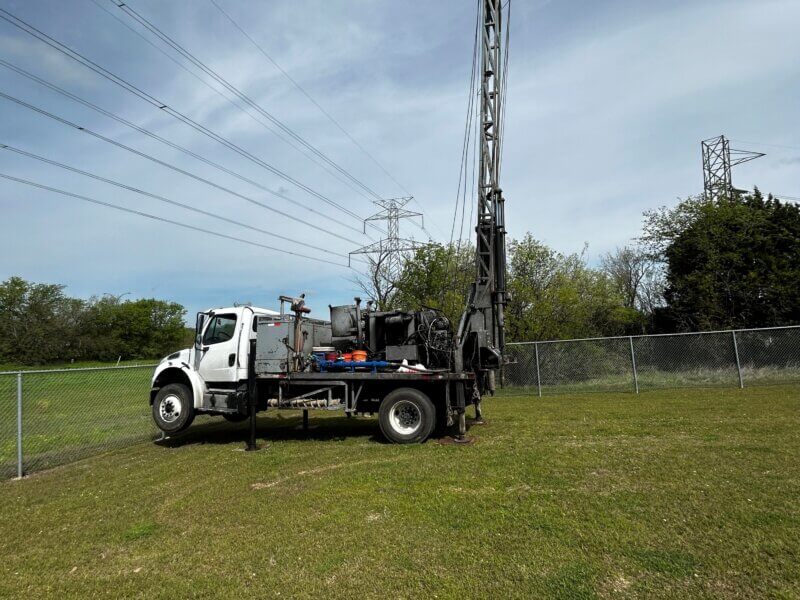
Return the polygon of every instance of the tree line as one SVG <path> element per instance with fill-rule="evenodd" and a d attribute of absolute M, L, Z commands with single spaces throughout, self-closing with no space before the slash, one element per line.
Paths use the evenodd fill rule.
<path fill-rule="evenodd" d="M 763 195 L 757 188 L 751 193 L 735 193 L 729 199 L 709 200 L 702 196 L 690 197 L 675 205 L 644 213 L 642 233 L 629 244 L 603 255 L 597 265 L 589 265 L 586 246 L 579 252 L 563 255 L 534 238 L 530 233 L 508 243 L 508 290 L 512 295 L 505 314 L 509 340 L 539 340 L 773 326 L 800 324 L 800 206 Z M 378 256 L 368 277 L 356 281 L 383 309 L 431 307 L 441 309 L 455 324 L 464 308 L 465 292 L 475 277 L 474 247 L 466 244 L 428 245 L 404 257 L 400 276 L 391 281 L 380 276 Z"/>
<path fill-rule="evenodd" d="M 108 361 L 157 358 L 187 345 L 187 330 L 184 324 L 185 310 L 180 304 L 154 299 L 123 300 L 110 294 L 85 300 L 67 296 L 62 285 L 33 283 L 12 276 L 0 285 L 0 363 L 30 365 L 76 361 Z"/>

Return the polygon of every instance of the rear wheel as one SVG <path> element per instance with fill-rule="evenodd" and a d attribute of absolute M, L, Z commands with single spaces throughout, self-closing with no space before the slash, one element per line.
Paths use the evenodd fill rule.
<path fill-rule="evenodd" d="M 396 443 L 421 443 L 429 437 L 434 428 L 436 419 L 436 412 L 433 404 L 427 395 L 420 391 L 412 388 L 400 388 L 389 393 L 381 403 L 379 411 L 379 423 L 382 432 L 389 441 Z"/>
<path fill-rule="evenodd" d="M 173 383 L 165 386 L 158 391 L 152 406 L 152 412 L 155 423 L 163 432 L 171 434 L 177 433 L 187 428 L 191 423 L 195 416 L 191 391 L 185 384 Z"/>

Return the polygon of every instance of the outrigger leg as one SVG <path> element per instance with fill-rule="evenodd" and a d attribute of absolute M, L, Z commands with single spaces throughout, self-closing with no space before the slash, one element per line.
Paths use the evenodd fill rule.
<path fill-rule="evenodd" d="M 246 451 L 256 451 L 258 448 L 256 442 L 256 403 L 254 389 L 249 392 L 249 433 Z"/>
<path fill-rule="evenodd" d="M 474 423 L 479 425 L 485 423 L 482 416 L 481 403 L 481 399 L 477 399 L 474 401 L 475 413 L 475 419 Z"/>
<path fill-rule="evenodd" d="M 245 451 L 254 451 L 258 450 L 256 439 L 256 421 L 257 387 L 255 376 L 255 340 L 250 341 L 250 351 L 248 363 L 248 386 L 247 390 L 248 398 L 249 424 L 249 433 L 247 445 Z"/>
<path fill-rule="evenodd" d="M 457 424 L 458 430 L 456 435 L 454 436 L 453 441 L 460 444 L 469 444 L 472 440 L 466 436 L 467 429 L 466 426 L 466 411 L 465 392 L 463 384 L 456 387 L 456 402 Z"/>

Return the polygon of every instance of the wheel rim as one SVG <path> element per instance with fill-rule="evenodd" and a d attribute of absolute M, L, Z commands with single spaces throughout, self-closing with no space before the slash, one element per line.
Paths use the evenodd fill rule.
<path fill-rule="evenodd" d="M 422 415 L 418 405 L 406 400 L 401 400 L 392 406 L 389 416 L 389 420 L 392 427 L 395 431 L 403 435 L 410 435 L 415 433 L 421 428 L 422 422 Z"/>
<path fill-rule="evenodd" d="M 180 398 L 173 394 L 171 394 L 164 397 L 161 401 L 159 407 L 159 412 L 162 420 L 167 423 L 173 423 L 180 417 L 182 410 L 182 402 Z"/>

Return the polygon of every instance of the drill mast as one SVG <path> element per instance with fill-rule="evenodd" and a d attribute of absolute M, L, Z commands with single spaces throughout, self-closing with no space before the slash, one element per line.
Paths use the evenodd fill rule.
<path fill-rule="evenodd" d="M 466 310 L 462 316 L 457 335 L 456 368 L 474 369 L 478 374 L 491 372 L 501 367 L 504 344 L 504 308 L 507 301 L 505 286 L 506 282 L 506 265 L 504 199 L 499 186 L 503 108 L 504 76 L 503 30 L 501 0 L 482 0 L 482 25 L 480 29 L 480 113 L 479 142 L 480 146 L 477 217 L 476 278 L 471 288 Z"/>

